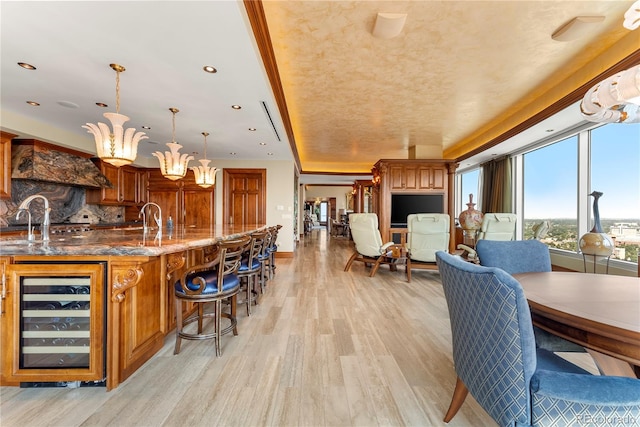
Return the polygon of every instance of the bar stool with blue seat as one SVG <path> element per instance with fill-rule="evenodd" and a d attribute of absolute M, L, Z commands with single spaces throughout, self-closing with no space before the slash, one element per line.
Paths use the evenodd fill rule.
<path fill-rule="evenodd" d="M 271 253 L 269 249 L 271 245 L 271 242 L 274 238 L 274 233 L 271 226 L 267 230 L 267 235 L 266 235 L 261 253 L 258 255 L 258 259 L 261 265 L 261 272 L 259 277 L 259 281 L 261 293 L 264 293 L 266 289 L 266 284 L 270 277 L 269 273 L 270 267 L 271 257 Z"/>
<path fill-rule="evenodd" d="M 278 224 L 278 225 L 271 227 L 271 237 L 269 247 L 268 246 L 269 258 L 268 264 L 269 270 L 269 279 L 272 279 L 275 274 L 276 267 L 275 260 L 275 255 L 278 249 L 277 242 L 278 233 L 282 226 Z"/>
<path fill-rule="evenodd" d="M 237 274 L 241 282 L 241 288 L 246 290 L 244 303 L 246 303 L 247 315 L 251 316 L 251 306 L 253 302 L 257 304 L 258 292 L 260 285 L 260 278 L 262 274 L 262 268 L 263 264 L 260 261 L 259 257 L 263 252 L 263 248 L 265 244 L 268 230 L 255 232 L 250 235 L 251 240 L 242 258 Z"/>
<path fill-rule="evenodd" d="M 214 339 L 216 352 L 216 356 L 221 356 L 220 345 L 220 337 L 232 331 L 237 336 L 237 324 L 236 315 L 237 295 L 240 289 L 240 280 L 236 273 L 241 264 L 241 257 L 250 241 L 249 235 L 240 238 L 223 241 L 217 244 L 217 255 L 213 261 L 189 268 L 175 284 L 174 289 L 176 316 L 176 341 L 174 354 L 179 354 L 181 345 L 181 339 L 199 340 Z M 196 305 L 196 311 L 187 318 L 183 320 L 183 302 L 190 302 Z M 208 318 L 213 318 L 213 332 L 204 332 L 204 320 Z M 197 321 L 197 332 L 186 332 L 184 326 Z M 230 303 L 230 313 L 222 312 L 222 305 L 227 299 Z M 222 317 L 230 319 L 229 325 L 223 329 L 221 321 Z M 206 311 L 204 306 L 208 303 L 214 303 L 214 311 Z"/>

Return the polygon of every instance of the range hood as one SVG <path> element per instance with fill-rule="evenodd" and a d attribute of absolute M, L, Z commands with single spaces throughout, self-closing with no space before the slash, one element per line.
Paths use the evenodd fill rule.
<path fill-rule="evenodd" d="M 89 188 L 113 188 L 112 184 L 101 172 L 95 164 L 88 158 L 53 148 L 50 144 L 45 143 L 35 140 L 13 140 L 11 160 L 12 170 L 11 179 L 33 180 Z"/>

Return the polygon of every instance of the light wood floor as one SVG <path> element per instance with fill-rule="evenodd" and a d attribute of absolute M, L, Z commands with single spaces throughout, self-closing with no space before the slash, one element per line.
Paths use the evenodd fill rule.
<path fill-rule="evenodd" d="M 239 308 L 239 335 L 222 337 L 222 358 L 216 358 L 212 341 L 183 341 L 181 353 L 173 356 L 174 334 L 168 335 L 163 349 L 117 389 L 108 392 L 103 388 L 30 388 L 1 387 L 0 426 L 10 426 L 425 426 L 441 426 L 456 381 L 452 362 L 448 314 L 437 272 L 414 270 L 411 283 L 407 283 L 403 272 L 390 272 L 384 265 L 373 279 L 361 263 L 355 263 L 350 272 L 342 272 L 353 244 L 341 237 L 328 237 L 324 230 L 315 230 L 300 243 L 293 259 L 277 259 L 277 274 L 250 318 Z M 449 426 L 496 426 L 470 396 Z"/>

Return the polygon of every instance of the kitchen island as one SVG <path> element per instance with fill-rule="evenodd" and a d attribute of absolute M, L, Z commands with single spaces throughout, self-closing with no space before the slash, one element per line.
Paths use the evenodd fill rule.
<path fill-rule="evenodd" d="M 0 266 L 2 274 L 2 359 L 0 367 L 0 385 L 17 385 L 29 383 L 82 382 L 87 383 L 104 381 L 108 390 L 115 388 L 162 348 L 165 336 L 175 328 L 175 318 L 172 285 L 187 268 L 214 259 L 215 245 L 220 241 L 245 235 L 265 227 L 261 225 L 221 225 L 205 229 L 189 228 L 162 229 L 133 229 L 99 230 L 51 236 L 49 242 L 38 240 L 31 242 L 20 236 L 0 239 Z M 43 362 L 45 353 L 56 358 L 55 363 Z M 87 362 L 65 362 L 74 358 Z M 89 290 L 85 295 L 77 295 L 85 288 Z M 53 307 L 46 312 L 43 303 Z"/>

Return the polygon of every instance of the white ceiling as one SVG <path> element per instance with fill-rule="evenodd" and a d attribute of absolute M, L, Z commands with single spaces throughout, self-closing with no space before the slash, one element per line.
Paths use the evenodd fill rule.
<path fill-rule="evenodd" d="M 102 120 L 102 112 L 115 110 L 115 72 L 108 66 L 115 61 L 128 69 L 120 75 L 121 113 L 130 116 L 130 127 L 150 126 L 149 139 L 141 142 L 138 164 L 156 166 L 151 152 L 166 149 L 164 143 L 171 141 L 171 106 L 180 110 L 176 117 L 176 140 L 184 145 L 183 153 L 202 152 L 202 131 L 209 131 L 209 159 L 298 160 L 290 147 L 294 144 L 303 172 L 300 182 L 327 183 L 363 179 L 379 158 L 407 158 L 409 146 L 418 145 L 437 152 L 462 143 L 473 131 L 495 120 L 554 76 L 566 76 L 627 34 L 621 26 L 623 13 L 633 2 L 612 0 L 464 1 L 264 1 L 263 7 L 288 111 L 283 120 L 242 1 L 69 1 L 65 2 L 1 1 L 1 129 L 95 153 L 93 138 L 80 126 Z M 587 37 L 566 44 L 551 40 L 550 34 L 573 16 L 604 15 L 607 19 Z M 401 36 L 388 40 L 376 39 L 370 34 L 377 11 L 409 13 Z M 16 62 L 26 62 L 38 67 L 35 71 L 23 70 Z M 363 176 L 322 174 L 322 172 L 360 172 Z M 201 71 L 204 64 L 218 68 L 216 75 Z M 110 104 L 106 110 L 95 106 L 95 102 Z M 28 106 L 25 101 L 38 101 L 39 107 Z M 264 102 L 273 122 L 273 128 L 263 106 Z M 290 124 L 293 140 L 289 140 L 287 128 Z M 242 106 L 241 110 L 230 109 L 234 103 Z M 564 118 L 554 129 L 569 123 Z M 569 114 L 579 120 L 575 109 Z"/>

